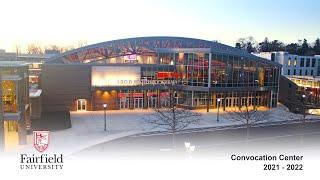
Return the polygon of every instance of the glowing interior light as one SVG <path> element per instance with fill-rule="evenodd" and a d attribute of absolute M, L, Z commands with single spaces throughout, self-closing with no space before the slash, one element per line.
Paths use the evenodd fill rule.
<path fill-rule="evenodd" d="M 132 66 L 93 66 L 92 69 L 92 77 L 91 75 L 92 80 L 91 82 L 92 86 L 98 87 L 109 86 L 135 86 L 140 84 L 141 72 L 141 71 L 140 67 Z"/>

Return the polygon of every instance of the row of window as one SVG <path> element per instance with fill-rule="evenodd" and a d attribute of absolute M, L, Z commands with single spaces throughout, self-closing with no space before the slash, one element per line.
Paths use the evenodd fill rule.
<path fill-rule="evenodd" d="M 301 70 L 300 68 L 298 75 L 297 72 L 297 69 L 293 69 L 293 73 L 290 68 L 289 70 L 288 68 L 287 73 L 287 75 L 297 75 L 303 76 L 301 75 L 310 76 L 314 76 L 315 75 L 313 70 L 310 70 L 310 75 L 308 69 L 305 70 L 303 74 L 302 68 Z"/>
<path fill-rule="evenodd" d="M 309 59 L 311 58 L 300 58 L 300 67 L 315 67 L 316 63 L 316 59 L 315 58 Z M 293 66 L 296 67 L 297 65 L 297 61 L 296 57 L 295 60 L 291 60 L 291 58 L 289 58 L 288 61 L 287 65 L 289 66 Z"/>
<path fill-rule="evenodd" d="M 271 66 L 262 62 L 258 62 L 254 60 L 241 58 L 242 57 L 214 54 L 212 54 L 211 66 L 209 63 L 209 53 L 159 53 L 160 64 L 170 65 L 172 61 L 175 66 L 162 66 L 157 68 L 153 67 L 147 67 L 142 69 L 142 77 L 149 79 L 156 79 L 157 73 L 155 73 L 160 71 L 169 72 L 176 72 L 179 76 L 179 84 L 194 86 L 199 86 L 208 87 L 210 83 L 212 87 L 218 86 L 219 87 L 228 87 L 251 86 L 277 86 L 279 75 L 279 68 Z M 210 73 L 211 79 L 208 78 Z"/>

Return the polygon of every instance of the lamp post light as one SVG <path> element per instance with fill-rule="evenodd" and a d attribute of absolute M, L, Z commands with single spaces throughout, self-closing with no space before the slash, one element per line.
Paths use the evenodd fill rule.
<path fill-rule="evenodd" d="M 254 104 L 254 110 L 257 110 L 257 104 L 258 106 L 257 99 L 257 91 L 255 91 Z M 259 81 L 260 80 L 255 80 L 255 82 L 256 82 L 258 86 L 260 86 Z"/>
<path fill-rule="evenodd" d="M 303 115 L 303 122 L 305 122 L 306 113 L 305 110 L 306 112 L 305 104 L 305 100 L 306 96 L 304 93 L 302 96 L 303 100 L 302 104 L 303 106 L 302 110 L 303 112 L 302 111 Z"/>
<path fill-rule="evenodd" d="M 217 122 L 219 122 L 219 108 L 221 99 L 219 97 L 217 100 L 218 109 L 217 116 Z"/>
<path fill-rule="evenodd" d="M 106 131 L 106 116 L 107 104 L 103 104 L 104 112 L 104 131 Z"/>

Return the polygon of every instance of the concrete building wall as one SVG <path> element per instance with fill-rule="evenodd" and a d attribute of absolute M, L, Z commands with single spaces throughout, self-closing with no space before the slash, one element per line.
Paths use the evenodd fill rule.
<path fill-rule="evenodd" d="M 42 109 L 41 102 L 42 104 L 41 99 L 41 95 L 40 97 L 36 97 L 30 98 L 30 106 L 31 110 L 30 117 L 32 120 L 35 119 L 39 119 L 41 116 Z"/>
<path fill-rule="evenodd" d="M 280 102 L 290 108 L 293 108 L 295 105 L 297 101 L 299 101 L 299 99 L 297 99 L 297 96 L 298 86 L 293 82 L 284 76 L 281 76 L 280 80 L 279 97 L 279 102 Z"/>
<path fill-rule="evenodd" d="M 280 51 L 282 52 L 263 52 L 255 54 L 253 54 L 259 57 L 265 58 L 283 65 L 281 74 L 284 75 L 288 75 L 309 76 L 320 76 L 320 57 L 319 55 L 313 56 L 300 56 Z M 314 68 L 312 65 L 312 61 L 315 61 Z M 309 61 L 309 66 L 307 66 L 307 61 Z M 302 61 L 303 63 L 300 62 Z"/>
<path fill-rule="evenodd" d="M 43 67 L 41 80 L 42 88 L 42 112 L 68 111 L 74 109 L 74 102 L 78 99 L 83 99 L 90 100 L 91 98 L 90 86 L 91 86 L 91 65 L 82 65 L 60 64 L 45 64 Z"/>

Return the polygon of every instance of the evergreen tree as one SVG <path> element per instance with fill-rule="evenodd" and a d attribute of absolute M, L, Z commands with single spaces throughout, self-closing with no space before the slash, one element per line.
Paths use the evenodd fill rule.
<path fill-rule="evenodd" d="M 318 38 L 317 38 L 314 44 L 313 50 L 316 55 L 320 55 L 320 39 Z"/>
<path fill-rule="evenodd" d="M 299 45 L 296 43 L 291 43 L 285 46 L 285 51 L 291 54 L 298 54 Z"/>
<path fill-rule="evenodd" d="M 270 52 L 271 50 L 271 44 L 268 39 L 267 37 L 266 37 L 263 42 L 259 43 L 258 50 L 259 48 L 259 52 Z"/>
<path fill-rule="evenodd" d="M 309 49 L 309 45 L 306 39 L 304 39 L 300 49 L 300 55 L 308 55 Z"/>

